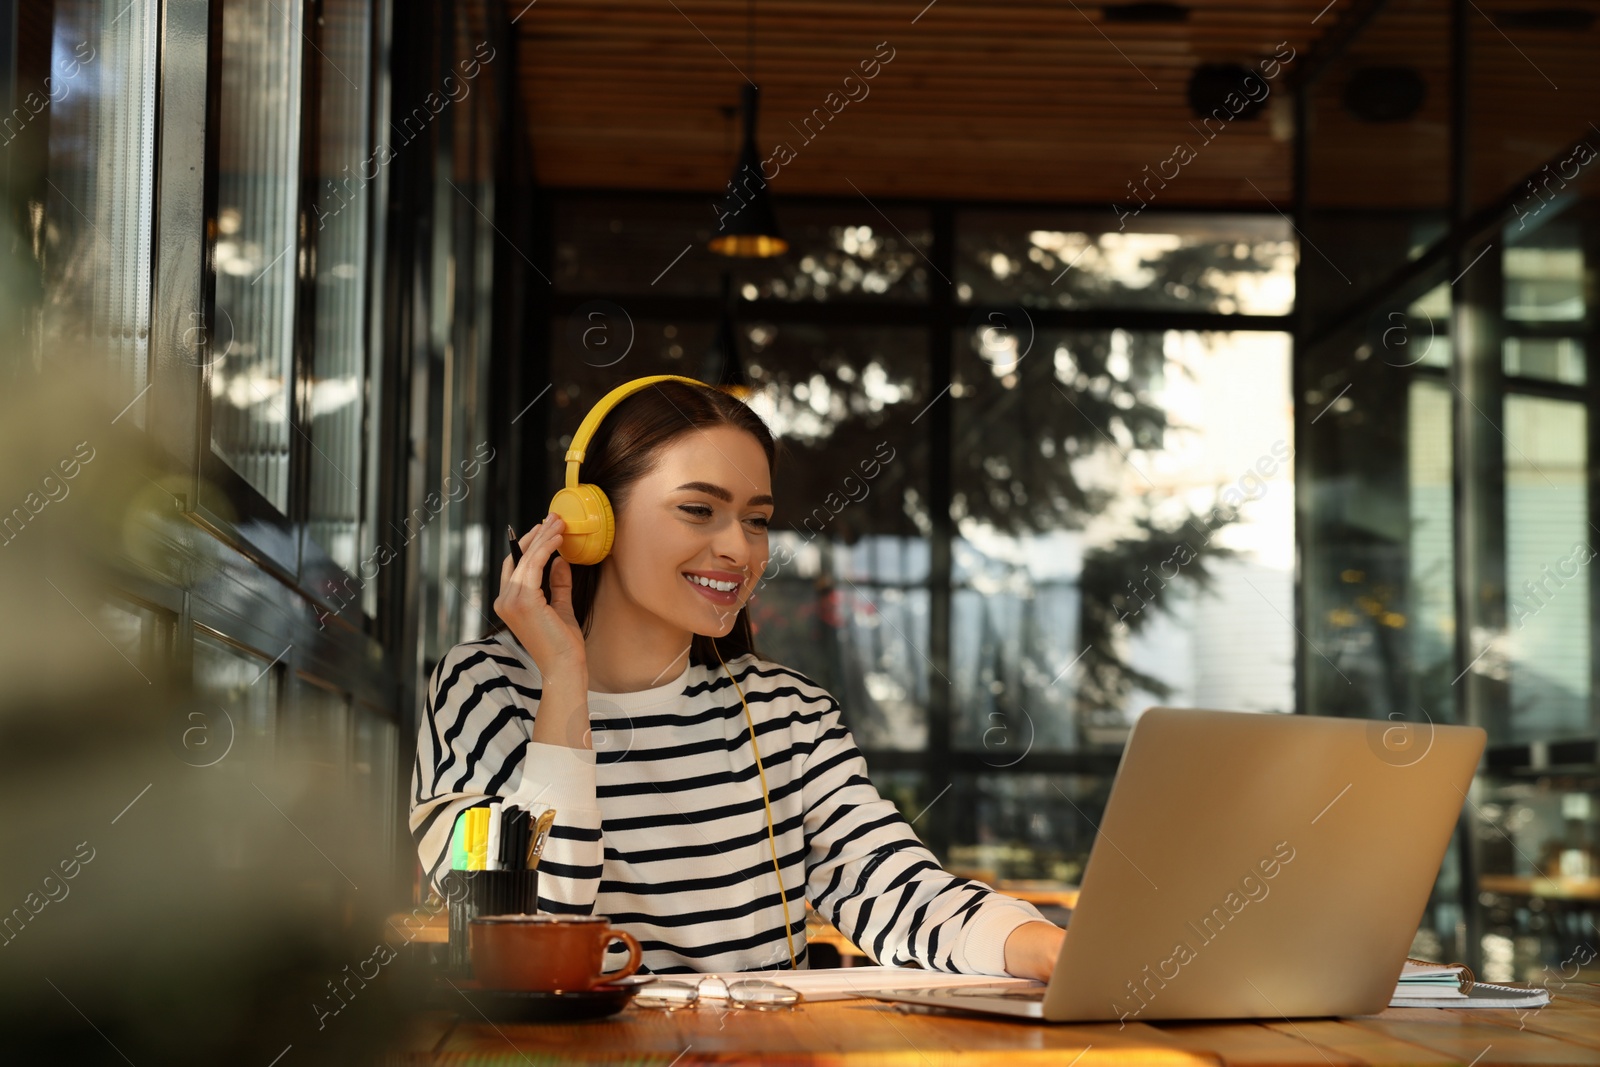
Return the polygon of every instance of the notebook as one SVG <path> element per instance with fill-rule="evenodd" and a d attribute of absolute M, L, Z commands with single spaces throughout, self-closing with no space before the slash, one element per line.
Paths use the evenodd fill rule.
<path fill-rule="evenodd" d="M 1550 1004 L 1549 989 L 1498 985 L 1476 981 L 1469 968 L 1461 964 L 1439 965 L 1407 958 L 1389 1007 L 1471 1008 L 1537 1008 Z"/>
<path fill-rule="evenodd" d="M 1465 999 L 1474 983 L 1474 978 L 1469 968 L 1461 964 L 1437 964 L 1408 957 L 1403 965 L 1395 993 L 1395 999 L 1412 997 L 1442 999 L 1454 998 Z"/>

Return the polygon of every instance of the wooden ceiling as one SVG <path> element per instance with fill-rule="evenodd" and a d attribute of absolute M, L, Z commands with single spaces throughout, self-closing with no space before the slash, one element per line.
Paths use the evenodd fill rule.
<path fill-rule="evenodd" d="M 1337 21 L 1352 0 L 1185 0 L 1191 12 L 1180 24 L 1108 21 L 1101 4 L 1062 2 L 766 0 L 756 3 L 754 59 L 747 52 L 747 4 L 736 0 L 538 0 L 517 17 L 522 92 L 531 127 L 537 179 L 545 186 L 721 191 L 731 173 L 739 135 L 724 110 L 736 105 L 747 74 L 762 88 L 759 142 L 765 158 L 786 141 L 794 154 L 771 181 L 776 194 L 1134 203 L 1127 183 L 1141 182 L 1187 141 L 1196 152 L 1152 203 L 1264 208 L 1263 197 L 1287 210 L 1291 189 L 1291 137 L 1286 86 L 1296 61 L 1286 63 L 1271 83 L 1268 110 L 1252 120 L 1236 120 L 1209 142 L 1197 134 L 1186 96 L 1189 75 L 1200 62 L 1237 62 L 1253 66 L 1275 54 L 1305 57 L 1308 45 Z M 872 80 L 844 82 L 875 57 L 881 64 Z M 802 127 L 815 108 L 828 118 Z"/>
<path fill-rule="evenodd" d="M 1316 206 L 1445 211 L 1449 206 L 1452 100 L 1449 0 L 1388 0 L 1358 36 L 1325 70 L 1311 99 L 1308 195 Z M 1472 81 L 1466 104 L 1467 193 L 1470 208 L 1485 207 L 1583 137 L 1591 147 L 1600 143 L 1600 70 L 1600 0 L 1485 0 L 1466 9 L 1466 60 Z M 1403 121 L 1374 122 L 1357 119 L 1345 102 L 1346 91 L 1364 72 L 1407 67 L 1420 77 L 1423 94 L 1415 113 Z M 1538 194 L 1547 199 L 1575 177 L 1592 183 L 1595 169 L 1582 154 L 1551 170 L 1552 185 Z"/>

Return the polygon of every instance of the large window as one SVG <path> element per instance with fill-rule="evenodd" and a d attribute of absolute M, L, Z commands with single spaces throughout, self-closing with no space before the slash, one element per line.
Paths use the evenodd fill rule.
<path fill-rule="evenodd" d="M 296 281 L 303 266 L 298 251 L 302 102 L 303 5 L 291 3 L 281 7 L 269 0 L 224 0 L 222 14 L 220 147 L 217 172 L 216 331 L 211 380 L 212 442 L 218 453 L 279 512 L 289 512 Z"/>
<path fill-rule="evenodd" d="M 336 565 L 354 574 L 370 538 L 372 473 L 365 464 L 368 421 L 376 413 L 381 377 L 374 372 L 378 361 L 369 344 L 367 307 L 371 283 L 369 252 L 372 196 L 366 192 L 375 163 L 371 149 L 372 80 L 370 74 L 373 12 L 370 0 L 327 0 L 322 6 L 323 41 L 317 60 L 319 86 L 317 150 L 311 224 L 315 260 L 314 325 L 309 388 L 308 521 L 311 535 Z"/>
<path fill-rule="evenodd" d="M 379 476 L 377 445 L 384 381 L 373 321 L 377 209 L 395 152 L 377 136 L 374 118 L 379 74 L 373 58 L 379 8 L 372 0 L 327 0 L 307 24 L 302 6 L 263 0 L 227 0 L 222 4 L 215 170 L 216 203 L 211 326 L 196 354 L 205 376 L 210 445 L 205 474 L 219 491 L 206 502 L 282 571 L 294 576 L 354 628 L 376 611 L 374 578 Z"/>
<path fill-rule="evenodd" d="M 1312 72 L 1304 101 L 1305 209 L 1296 221 L 1315 250 L 1302 261 L 1299 371 L 1302 411 L 1302 703 L 1312 712 L 1477 725 L 1487 730 L 1489 747 L 1412 952 L 1431 959 L 1464 959 L 1489 980 L 1571 979 L 1574 954 L 1592 941 L 1600 889 L 1600 768 L 1594 639 L 1597 609 L 1595 472 L 1592 277 L 1600 255 L 1592 163 L 1600 144 L 1580 101 L 1593 98 L 1592 13 L 1488 9 L 1433 0 L 1387 0 L 1356 35 L 1332 48 Z M 1467 72 L 1475 89 L 1466 102 L 1451 99 Z"/>
<path fill-rule="evenodd" d="M 1485 257 L 1499 267 L 1498 305 L 1485 305 L 1499 328 L 1499 351 L 1486 344 L 1482 359 L 1503 376 L 1504 394 L 1498 415 L 1503 475 L 1503 522 L 1490 532 L 1504 541 L 1504 622 L 1485 658 L 1494 660 L 1482 721 L 1490 731 L 1492 768 L 1477 787 L 1477 868 L 1482 889 L 1481 950 L 1486 974 L 1534 981 L 1561 970 L 1580 945 L 1591 944 L 1600 876 L 1600 768 L 1595 744 L 1600 721 L 1595 699 L 1596 522 L 1591 412 L 1597 410 L 1586 355 L 1594 337 L 1594 318 L 1582 281 L 1600 257 L 1591 198 L 1507 219 L 1500 244 Z"/>
<path fill-rule="evenodd" d="M 410 496 L 428 492 L 379 440 L 427 435 L 430 420 L 449 424 L 439 468 L 455 468 L 463 442 L 486 438 L 492 233 L 497 91 L 488 73 L 451 102 L 463 117 L 409 126 L 405 145 L 385 144 L 391 54 L 388 0 L 238 0 L 161 7 L 122 0 L 60 0 L 18 8 L 6 74 L 13 103 L 0 132 L 8 163 L 7 322 L 18 327 L 4 355 L 7 379 L 21 398 L 69 367 L 113 403 L 55 478 L 56 453 L 42 466 L 52 506 L 28 543 L 53 552 L 50 568 L 65 606 L 143 690 L 117 707 L 119 729 L 166 728 L 182 772 L 235 781 L 255 803 L 250 774 L 288 784 L 270 798 L 286 811 L 344 811 L 350 835 L 393 860 L 409 696 L 403 676 L 418 665 L 402 642 L 415 591 L 390 567 L 387 633 L 378 617 L 377 572 L 404 554 L 375 555 L 380 502 L 402 532 Z M 460 158 L 457 222 L 437 245 L 386 264 L 382 244 L 391 169 L 429 175 L 437 158 Z M 448 324 L 424 334 L 415 367 L 381 343 L 382 279 L 424 262 L 441 281 L 437 304 L 420 308 L 413 321 Z M 427 37 L 406 71 L 437 84 L 467 56 L 492 56 L 484 7 L 453 7 L 454 32 Z M 452 515 L 438 557 L 478 567 L 486 551 Z M 401 371 L 418 425 L 398 426 L 406 412 L 384 395 L 384 368 Z M 72 409 L 21 405 L 51 431 L 72 429 Z M 440 360 L 453 359 L 447 388 L 434 381 L 426 345 L 436 341 Z M 80 596 L 74 566 L 84 553 L 99 599 Z M 171 723 L 145 715 L 143 702 L 172 711 Z M 249 851 L 229 840 L 229 865 Z"/>
<path fill-rule="evenodd" d="M 494 145 L 500 112 L 494 91 L 464 74 L 482 68 L 484 10 L 464 7 L 450 13 L 451 31 L 440 51 L 459 77 L 457 99 L 431 120 L 441 151 L 449 161 L 430 192 L 433 223 L 428 233 L 434 265 L 429 278 L 429 301 L 436 314 L 426 345 L 426 368 L 439 393 L 428 413 L 422 471 L 426 495 L 404 520 L 403 538 L 420 556 L 419 611 L 434 621 L 423 636 L 422 659 L 428 670 L 456 642 L 476 638 L 493 626 L 492 603 L 498 591 L 498 575 L 485 565 L 501 557 L 495 546 L 504 544 L 503 528 L 490 540 L 493 486 L 509 484 L 500 473 L 510 460 L 494 448 L 507 432 L 492 421 L 491 299 L 496 283 L 497 237 Z M 503 253 L 511 258 L 526 257 L 519 248 Z"/>
<path fill-rule="evenodd" d="M 1585 405 L 1578 402 L 1512 394 L 1505 401 L 1506 475 L 1506 552 L 1510 709 L 1505 740 L 1528 741 L 1589 734 L 1592 724 L 1590 689 L 1591 663 L 1589 563 L 1594 553 L 1586 486 L 1588 431 Z"/>
<path fill-rule="evenodd" d="M 20 164 L 27 147 L 48 135 L 40 233 L 43 274 L 41 356 L 52 361 L 75 355 L 107 360 L 118 393 L 130 402 L 148 385 L 158 11 L 144 3 L 128 6 L 108 0 L 63 0 L 55 5 L 55 23 L 50 41 L 23 41 L 21 54 L 48 49 L 47 89 L 27 95 L 32 103 L 7 117 L 0 139 L 14 175 L 25 173 Z M 134 425 L 145 426 L 146 406 L 137 405 L 125 415 Z"/>
<path fill-rule="evenodd" d="M 1295 241 L 1281 216 L 1158 216 L 1125 233 L 1107 216 L 843 201 L 779 204 L 780 224 L 795 247 L 774 261 L 727 261 L 703 250 L 714 218 L 697 199 L 580 195 L 554 199 L 553 412 L 546 452 L 551 485 L 575 422 L 611 386 L 660 371 L 708 377 L 720 318 L 728 316 L 752 392 L 749 402 L 781 439 L 770 575 L 750 608 L 760 652 L 815 679 L 837 697 L 878 785 L 951 866 L 992 878 L 1079 878 L 1128 729 L 1147 707 L 1161 702 L 1287 712 L 1294 709 L 1294 445 L 1287 318 L 1294 298 Z"/>

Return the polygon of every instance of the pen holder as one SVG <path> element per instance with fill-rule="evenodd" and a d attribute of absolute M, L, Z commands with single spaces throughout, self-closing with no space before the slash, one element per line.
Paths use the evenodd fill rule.
<path fill-rule="evenodd" d="M 450 977 L 466 979 L 472 977 L 469 943 L 469 923 L 479 915 L 532 914 L 537 912 L 537 870 L 450 870 L 441 877 L 448 906 L 448 938 L 447 971 Z"/>

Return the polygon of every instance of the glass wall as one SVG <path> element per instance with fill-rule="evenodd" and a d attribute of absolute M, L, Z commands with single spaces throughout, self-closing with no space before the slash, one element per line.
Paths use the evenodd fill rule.
<path fill-rule="evenodd" d="M 501 558 L 495 546 L 504 542 L 503 532 L 491 543 L 491 500 L 499 459 L 495 445 L 506 431 L 492 421 L 492 308 L 496 262 L 495 140 L 500 126 L 500 107 L 492 88 L 467 76 L 493 48 L 487 45 L 484 10 L 467 6 L 450 12 L 448 34 L 439 47 L 458 88 L 450 103 L 431 122 L 445 160 L 429 190 L 432 224 L 425 233 L 434 266 L 427 281 L 432 319 L 419 366 L 438 390 L 437 402 L 427 410 L 423 460 L 419 471 L 425 490 L 421 508 L 414 508 L 403 523 L 406 542 L 416 546 L 420 564 L 419 604 L 430 623 L 421 635 L 420 659 L 430 669 L 454 643 L 480 636 L 494 624 L 491 606 L 498 590 L 498 572 L 488 566 Z M 504 254 L 526 257 L 518 247 Z"/>
<path fill-rule="evenodd" d="M 956 746 L 977 751 L 996 722 L 1033 737 L 1036 751 L 1120 746 L 1132 721 L 1152 703 L 1284 711 L 1293 709 L 1292 575 L 1293 500 L 1288 338 L 1276 333 L 1108 330 L 1039 331 L 1027 359 L 991 360 L 982 329 L 957 337 L 953 515 L 956 521 L 953 629 Z M 1061 672 L 1082 653 L 1082 671 Z"/>
<path fill-rule="evenodd" d="M 1595 702 L 1596 503 L 1590 490 L 1596 454 L 1589 415 L 1597 408 L 1585 358 L 1596 329 L 1583 278 L 1592 277 L 1599 253 L 1593 180 L 1576 187 L 1584 193 L 1530 215 L 1525 202 L 1514 203 L 1498 248 L 1487 255 L 1498 264 L 1498 354 L 1486 344 L 1485 361 L 1497 362 L 1504 381 L 1499 438 L 1503 444 L 1505 618 L 1501 650 L 1491 650 L 1499 669 L 1489 716 L 1492 772 L 1479 783 L 1478 871 L 1483 891 L 1482 950 L 1486 972 L 1529 981 L 1572 979 L 1575 954 L 1593 943 L 1600 896 L 1600 717 Z"/>
<path fill-rule="evenodd" d="M 773 476 L 777 500 L 803 502 L 786 516 L 775 515 L 771 567 L 750 613 L 761 651 L 806 673 L 859 715 L 852 723 L 865 747 L 921 751 L 927 746 L 931 648 L 931 561 L 925 531 L 931 528 L 928 445 L 902 431 L 932 397 L 924 331 L 903 326 L 855 327 L 767 321 L 740 328 L 754 393 L 748 402 L 781 441 L 784 453 Z"/>
<path fill-rule="evenodd" d="M 58 572 L 61 603 L 140 685 L 172 686 L 168 745 L 183 767 L 224 778 L 259 774 L 284 813 L 347 811 L 346 830 L 404 875 L 412 862 L 398 835 L 399 769 L 414 735 L 416 689 L 445 647 L 486 627 L 492 464 L 508 420 L 496 420 L 496 299 L 508 300 L 503 244 L 494 184 L 517 141 L 506 139 L 507 22 L 482 3 L 425 9 L 438 24 L 395 45 L 385 0 L 332 0 L 316 5 L 234 0 L 161 8 L 115 0 L 66 0 L 26 9 L 7 71 L 14 99 L 34 102 L 5 120 L 7 223 L 4 317 L 17 335 L 5 354 L 7 429 L 44 447 L 45 430 L 62 433 L 75 415 L 61 402 L 31 432 L 8 404 L 81 363 L 114 403 L 91 424 L 48 514 L 23 546 L 46 554 L 105 548 L 93 574 L 110 585 L 96 604 Z M 333 893 L 352 888 L 330 867 L 306 882 Z"/>
<path fill-rule="evenodd" d="M 381 383 L 375 354 L 368 344 L 368 305 L 371 288 L 369 257 L 372 197 L 366 193 L 376 161 L 371 159 L 372 63 L 373 9 L 368 0 L 328 0 L 322 6 L 322 42 L 316 62 L 320 93 L 312 216 L 314 222 L 312 240 L 316 283 L 312 303 L 315 322 L 309 394 L 308 528 L 311 536 L 333 562 L 349 574 L 358 572 L 358 557 L 366 555 L 372 533 L 371 477 L 364 460 Z"/>
<path fill-rule="evenodd" d="M 1286 315 L 1294 306 L 1295 244 L 1279 217 L 1221 213 L 1175 219 L 1157 214 L 1119 221 L 1119 229 L 1109 230 L 1104 214 L 1031 213 L 1025 231 L 1014 213 L 991 211 L 961 212 L 957 228 L 955 294 L 960 304 L 980 306 L 1018 304 L 1030 308 L 1160 309 L 1255 315 Z"/>
<path fill-rule="evenodd" d="M 273 508 L 289 512 L 292 375 L 295 288 L 302 266 L 297 250 L 299 225 L 299 169 L 301 160 L 303 7 L 295 3 L 281 9 L 271 0 L 223 0 L 222 39 L 215 261 L 217 343 L 223 347 L 212 355 L 211 400 L 213 447 Z"/>
<path fill-rule="evenodd" d="M 1584 64 L 1594 15 L 1562 9 L 1481 10 L 1426 0 L 1388 0 L 1352 39 L 1322 58 L 1303 99 L 1305 177 L 1299 226 L 1323 254 L 1302 260 L 1298 379 L 1302 412 L 1303 703 L 1310 712 L 1475 724 L 1487 729 L 1488 749 L 1413 951 L 1428 958 L 1465 960 L 1487 979 L 1571 980 L 1577 950 L 1593 943 L 1600 883 L 1595 633 L 1596 448 L 1590 423 L 1598 397 L 1586 364 L 1596 331 L 1590 297 L 1597 258 L 1596 181 L 1586 165 L 1600 153 L 1600 137 L 1581 101 L 1592 98 L 1593 63 Z M 1464 111 L 1453 106 L 1453 85 L 1474 86 Z"/>
<path fill-rule="evenodd" d="M 728 259 L 705 250 L 717 217 L 702 197 L 641 197 L 571 194 L 562 198 L 568 208 L 553 215 L 553 282 L 561 292 L 663 296 L 717 296 L 723 292 L 723 276 L 736 268 Z M 766 260 L 737 260 L 738 294 L 744 300 L 767 299 L 794 302 L 842 300 L 890 303 L 926 302 L 932 266 L 922 256 L 932 240 L 927 209 L 891 206 L 882 216 L 867 203 L 820 205 L 782 204 L 783 232 L 791 247 L 785 255 Z"/>
<path fill-rule="evenodd" d="M 504 377 L 523 341 L 500 317 L 522 294 L 504 260 L 528 256 L 501 241 L 523 180 L 512 165 L 526 131 L 509 120 L 512 11 L 477 3 L 408 5 L 400 35 L 389 0 L 58 1 L 7 4 L 0 167 L 1 483 L 6 495 L 0 579 L 8 603 L 32 605 L 4 623 L 0 793 L 29 818 L 4 820 L 0 885 L 16 901 L 84 837 L 70 923 L 39 922 L 10 951 L 31 959 L 3 977 L 5 1030 L 37 1058 L 89 1061 L 94 1047 L 137 1063 L 353 1062 L 392 1032 L 402 991 L 393 981 L 368 984 L 353 1014 L 316 1010 L 331 977 L 372 955 L 390 914 L 413 907 L 415 855 L 403 827 L 404 784 L 427 661 L 482 619 L 490 511 L 509 499 L 491 488 L 495 446 L 509 436 Z M 206 976 L 185 998 L 198 1027 L 164 1025 L 176 974 Z M 75 783 L 39 806 L 38 782 Z"/>
<path fill-rule="evenodd" d="M 36 117 L 21 108 L 6 119 L 0 138 L 13 177 L 27 171 L 18 163 L 30 141 L 47 140 L 41 223 L 42 329 L 38 351 L 54 353 L 58 359 L 74 354 L 107 360 L 119 392 L 131 401 L 148 385 L 158 11 L 147 5 L 126 6 L 113 0 L 64 0 L 55 4 L 54 28 L 49 41 L 22 41 L 23 53 L 34 47 L 49 58 L 47 105 Z M 137 407 L 126 417 L 143 427 L 145 410 Z"/>
<path fill-rule="evenodd" d="M 1586 407 L 1578 402 L 1512 394 L 1505 401 L 1506 472 L 1506 564 L 1508 597 L 1510 714 L 1506 734 L 1496 741 L 1528 741 L 1588 734 L 1592 723 L 1590 691 L 1591 621 L 1589 583 L 1581 579 L 1593 554 L 1586 486 L 1588 442 Z"/>
<path fill-rule="evenodd" d="M 779 225 L 795 247 L 773 261 L 722 260 L 703 249 L 714 219 L 698 200 L 576 193 L 552 198 L 554 310 L 547 335 L 553 356 L 546 478 L 556 485 L 571 432 L 592 403 L 619 382 L 650 373 L 717 374 L 712 345 L 723 315 L 731 322 L 753 407 L 780 439 L 771 569 L 750 610 L 761 654 L 807 674 L 835 695 L 880 787 L 951 866 L 991 878 L 1073 881 L 1080 875 L 1122 746 L 1136 717 L 1154 703 L 1294 710 L 1294 425 L 1287 313 L 1293 309 L 1296 243 L 1281 216 L 1148 214 L 1126 233 L 1112 219 L 1060 212 L 969 210 L 940 205 L 779 202 Z"/>
<path fill-rule="evenodd" d="M 1441 310 L 1434 274 L 1429 272 L 1361 319 L 1302 349 L 1301 536 L 1304 552 L 1302 595 L 1304 645 L 1300 683 L 1304 710 L 1314 714 L 1456 721 L 1455 600 L 1453 496 L 1453 413 L 1457 395 L 1449 380 L 1448 298 Z"/>

